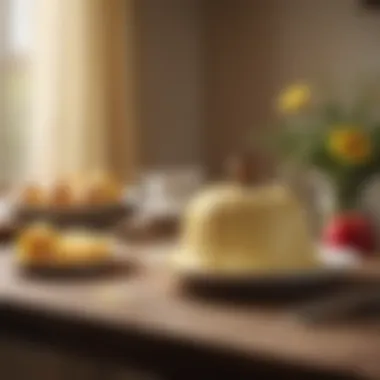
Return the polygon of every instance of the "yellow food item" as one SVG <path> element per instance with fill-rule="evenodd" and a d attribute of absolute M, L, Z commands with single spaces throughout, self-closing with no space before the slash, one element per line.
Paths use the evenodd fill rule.
<path fill-rule="evenodd" d="M 23 189 L 21 196 L 21 204 L 28 206 L 38 206 L 42 205 L 45 201 L 45 196 L 44 192 L 41 187 L 40 187 L 36 185 L 29 185 Z"/>
<path fill-rule="evenodd" d="M 266 186 L 259 188 L 235 185 L 226 185 L 213 187 L 200 194 L 190 203 L 185 215 L 178 259 L 182 264 L 197 268 L 220 272 L 247 273 L 289 271 L 294 271 L 312 268 L 318 266 L 311 237 L 309 235 L 302 209 L 287 189 L 279 185 Z"/>
<path fill-rule="evenodd" d="M 60 241 L 57 250 L 57 261 L 61 264 L 82 264 L 98 262 L 108 258 L 111 253 L 111 244 L 107 238 L 100 236 L 96 236 L 89 233 L 78 231 L 65 234 Z"/>
<path fill-rule="evenodd" d="M 52 208 L 60 208 L 65 209 L 79 206 L 94 205 L 105 205 L 118 203 L 122 200 L 123 190 L 121 183 L 111 176 L 104 174 L 98 174 L 89 180 L 84 176 L 74 175 L 68 180 L 61 180 L 54 183 L 48 191 L 43 191 L 43 188 L 37 185 L 30 185 L 24 188 L 20 197 L 20 203 L 24 205 L 33 206 L 38 206 L 43 205 Z"/>
<path fill-rule="evenodd" d="M 65 207 L 69 206 L 73 204 L 75 200 L 75 196 L 73 188 L 69 183 L 62 181 L 57 183 L 56 183 L 51 190 L 51 191 L 49 199 L 51 205 L 57 207 Z"/>
<path fill-rule="evenodd" d="M 57 245 L 59 241 L 59 236 L 50 226 L 43 224 L 37 224 L 28 228 L 22 232 L 18 240 L 17 245 L 19 257 L 22 262 L 31 263 L 44 263 L 53 261 L 55 257 Z"/>
<path fill-rule="evenodd" d="M 278 103 L 278 106 L 281 112 L 293 114 L 298 112 L 309 104 L 311 100 L 311 93 L 310 89 L 307 85 L 303 84 L 294 84 L 283 91 L 280 95 Z"/>
<path fill-rule="evenodd" d="M 345 162 L 353 164 L 361 164 L 367 161 L 371 157 L 372 151 L 371 142 L 369 136 L 357 127 L 353 126 L 338 126 L 331 131 L 328 140 L 328 147 L 333 157 Z"/>
<path fill-rule="evenodd" d="M 121 200 L 122 194 L 122 187 L 118 181 L 113 178 L 109 176 L 103 175 L 99 175 L 91 181 L 88 187 L 86 194 L 86 200 L 88 204 L 96 205 L 117 203 Z"/>
<path fill-rule="evenodd" d="M 20 261 L 26 264 L 45 264 L 66 265 L 89 264 L 107 259 L 110 255 L 112 250 L 110 240 L 106 237 L 84 231 L 71 231 L 60 234 L 47 224 L 37 224 L 28 228 L 21 234 L 17 244 L 17 249 Z"/>

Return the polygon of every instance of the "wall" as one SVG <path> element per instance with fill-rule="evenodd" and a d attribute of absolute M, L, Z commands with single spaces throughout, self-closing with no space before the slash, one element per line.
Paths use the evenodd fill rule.
<path fill-rule="evenodd" d="M 139 77 L 141 160 L 143 167 L 153 167 L 177 164 L 193 164 L 199 162 L 202 158 L 202 140 L 201 133 L 203 129 L 202 100 L 202 68 L 201 53 L 202 49 L 201 36 L 201 14 L 198 0 L 137 0 L 138 61 Z"/>
<path fill-rule="evenodd" d="M 321 0 L 316 2 L 297 0 L 292 0 L 287 2 L 276 1 L 279 5 L 277 46 L 279 59 L 285 63 L 278 66 L 279 80 L 292 80 L 300 78 L 308 78 L 319 80 L 324 78 L 347 82 L 353 82 L 370 73 L 380 73 L 380 52 L 378 48 L 380 40 L 380 11 L 369 12 L 362 7 L 359 0 Z M 285 7 L 285 3 L 290 5 Z"/>
<path fill-rule="evenodd" d="M 216 2 L 204 0 L 207 49 L 207 110 L 206 114 L 207 136 L 206 142 L 207 162 L 217 172 L 223 157 L 231 150 L 254 142 L 247 140 L 255 128 L 265 128 L 265 124 L 273 117 L 273 97 L 282 86 L 295 80 L 328 81 L 332 78 L 337 81 L 354 81 L 364 73 L 373 72 L 380 74 L 380 12 L 368 12 L 361 8 L 359 0 L 220 0 Z"/>
<path fill-rule="evenodd" d="M 204 162 L 217 174 L 223 159 L 229 152 L 254 143 L 253 130 L 265 127 L 273 119 L 273 98 L 280 88 L 293 81 L 302 79 L 327 82 L 332 78 L 338 82 L 352 81 L 366 72 L 380 71 L 380 52 L 377 48 L 380 37 L 380 12 L 368 12 L 361 8 L 359 0 L 144 0 L 137 0 L 138 61 L 139 73 L 141 160 L 143 167 Z"/>
<path fill-rule="evenodd" d="M 273 66 L 272 53 L 272 38 L 270 20 L 272 16 L 271 9 L 265 1 L 236 0 L 238 1 L 220 0 L 218 2 L 204 1 L 205 32 L 206 96 L 206 129 L 205 133 L 206 149 L 206 161 L 212 172 L 217 173 L 225 156 L 230 152 L 248 143 L 247 138 L 252 128 L 261 124 L 264 120 L 267 113 L 271 91 Z"/>

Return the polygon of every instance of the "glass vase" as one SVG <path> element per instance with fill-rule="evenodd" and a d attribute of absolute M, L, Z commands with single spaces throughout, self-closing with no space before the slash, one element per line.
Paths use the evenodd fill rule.
<path fill-rule="evenodd" d="M 331 196 L 332 196 L 330 212 L 327 214 L 322 227 L 322 241 L 325 246 L 346 250 L 351 250 L 362 256 L 372 256 L 376 248 L 376 240 L 373 221 L 367 212 L 362 208 L 361 201 L 361 187 L 350 184 L 332 186 Z"/>

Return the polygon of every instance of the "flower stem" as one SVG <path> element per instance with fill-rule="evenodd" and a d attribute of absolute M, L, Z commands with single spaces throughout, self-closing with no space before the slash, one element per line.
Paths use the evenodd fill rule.
<path fill-rule="evenodd" d="M 360 188 L 357 186 L 341 186 L 337 185 L 335 189 L 335 212 L 341 212 L 357 210 L 358 208 L 358 204 L 360 192 Z"/>

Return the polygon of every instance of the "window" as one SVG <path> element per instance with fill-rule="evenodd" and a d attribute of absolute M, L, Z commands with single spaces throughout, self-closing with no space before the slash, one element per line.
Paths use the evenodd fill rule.
<path fill-rule="evenodd" d="M 0 103 L 0 183 L 5 184 L 17 179 L 22 167 L 25 138 L 25 132 L 28 125 L 30 110 L 30 96 L 31 84 L 30 75 L 33 29 L 32 25 L 34 0 L 0 0 L 0 86 L 1 90 Z"/>

